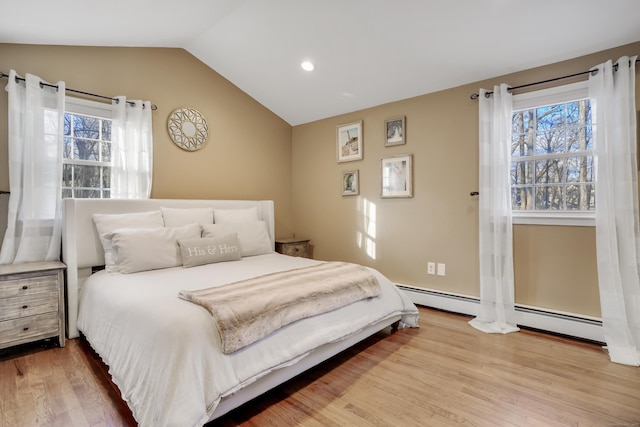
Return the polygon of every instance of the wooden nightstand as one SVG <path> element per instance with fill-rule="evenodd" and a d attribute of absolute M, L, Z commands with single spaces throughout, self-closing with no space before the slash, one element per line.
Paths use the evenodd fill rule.
<path fill-rule="evenodd" d="M 57 337 L 60 347 L 65 346 L 65 321 L 63 272 L 66 266 L 60 262 L 39 262 L 16 264 L 0 265 L 0 349 L 43 339 Z"/>
<path fill-rule="evenodd" d="M 289 238 L 287 239 L 277 239 L 275 243 L 276 248 L 276 252 L 287 255 L 292 256 L 310 258 L 311 255 L 309 245 L 310 239 Z"/>

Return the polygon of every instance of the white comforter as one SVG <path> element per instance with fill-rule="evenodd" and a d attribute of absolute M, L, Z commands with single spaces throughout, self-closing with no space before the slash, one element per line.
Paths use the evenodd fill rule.
<path fill-rule="evenodd" d="M 130 274 L 110 274 L 102 271 L 91 276 L 84 285 L 80 297 L 78 325 L 80 330 L 108 366 L 114 382 L 120 389 L 140 426 L 201 426 L 208 420 L 222 398 L 231 394 L 273 370 L 293 364 L 320 345 L 345 338 L 382 319 L 401 314 L 406 325 L 417 327 L 418 310 L 390 281 L 373 269 L 382 286 L 382 296 L 359 302 L 325 314 L 296 322 L 241 350 L 228 355 L 222 354 L 220 340 L 213 318 L 204 308 L 178 298 L 178 291 L 200 289 L 270 273 L 314 264 L 319 261 L 302 258 L 294 258 L 274 253 L 192 268 L 181 267 Z"/>

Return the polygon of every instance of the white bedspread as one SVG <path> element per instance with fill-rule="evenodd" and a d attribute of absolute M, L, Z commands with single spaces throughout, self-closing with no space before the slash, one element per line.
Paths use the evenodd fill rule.
<path fill-rule="evenodd" d="M 407 326 L 417 326 L 418 309 L 389 280 L 373 269 L 382 287 L 382 296 L 361 301 L 334 311 L 293 323 L 266 338 L 232 354 L 224 356 L 215 324 L 206 309 L 178 298 L 178 291 L 201 289 L 274 272 L 315 264 L 315 260 L 289 257 L 274 253 L 191 268 L 180 267 L 129 274 L 96 273 L 87 280 L 80 296 L 78 325 L 80 330 L 109 367 L 113 380 L 117 384 L 140 426 L 201 426 L 207 421 L 222 398 L 233 393 L 271 371 L 295 363 L 319 345 L 343 339 L 380 320 L 401 313 Z"/>

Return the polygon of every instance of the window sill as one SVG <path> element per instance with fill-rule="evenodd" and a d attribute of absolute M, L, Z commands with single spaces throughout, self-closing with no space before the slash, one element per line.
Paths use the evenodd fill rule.
<path fill-rule="evenodd" d="M 595 212 L 581 213 L 572 212 L 572 213 L 525 212 L 512 212 L 512 223 L 515 225 L 541 225 L 564 226 L 595 226 Z"/>

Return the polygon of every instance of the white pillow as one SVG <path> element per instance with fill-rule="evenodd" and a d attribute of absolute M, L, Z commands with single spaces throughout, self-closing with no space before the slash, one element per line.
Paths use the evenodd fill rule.
<path fill-rule="evenodd" d="M 240 260 L 241 258 L 241 249 L 236 233 L 215 237 L 191 239 L 182 239 L 178 241 L 181 253 L 183 267 L 191 267 L 218 262 Z"/>
<path fill-rule="evenodd" d="M 113 272 L 116 259 L 116 255 L 110 241 L 103 236 L 118 229 L 129 228 L 154 228 L 163 227 L 164 223 L 161 210 L 152 211 L 120 214 L 93 214 L 92 216 L 104 250 L 105 268 L 107 272 Z"/>
<path fill-rule="evenodd" d="M 115 268 L 119 273 L 128 273 L 174 267 L 183 264 L 177 240 L 200 238 L 200 224 L 194 223 L 180 227 L 142 228 L 135 229 L 127 228 L 118 230 L 105 234 L 105 238 L 109 240 L 117 254 Z"/>
<path fill-rule="evenodd" d="M 237 223 L 245 223 L 250 222 L 259 221 L 259 219 L 256 206 L 251 208 L 239 209 L 214 209 L 214 223 L 218 224 Z"/>
<path fill-rule="evenodd" d="M 243 257 L 264 254 L 274 252 L 265 221 L 252 221 L 243 223 L 213 224 L 206 225 L 202 227 L 202 237 L 217 237 L 234 233 L 237 233 L 238 238 L 241 248 Z"/>
<path fill-rule="evenodd" d="M 174 208 L 160 207 L 164 221 L 164 227 L 172 227 L 181 226 L 193 223 L 197 223 L 201 225 L 209 224 L 213 224 L 213 208 Z"/>

